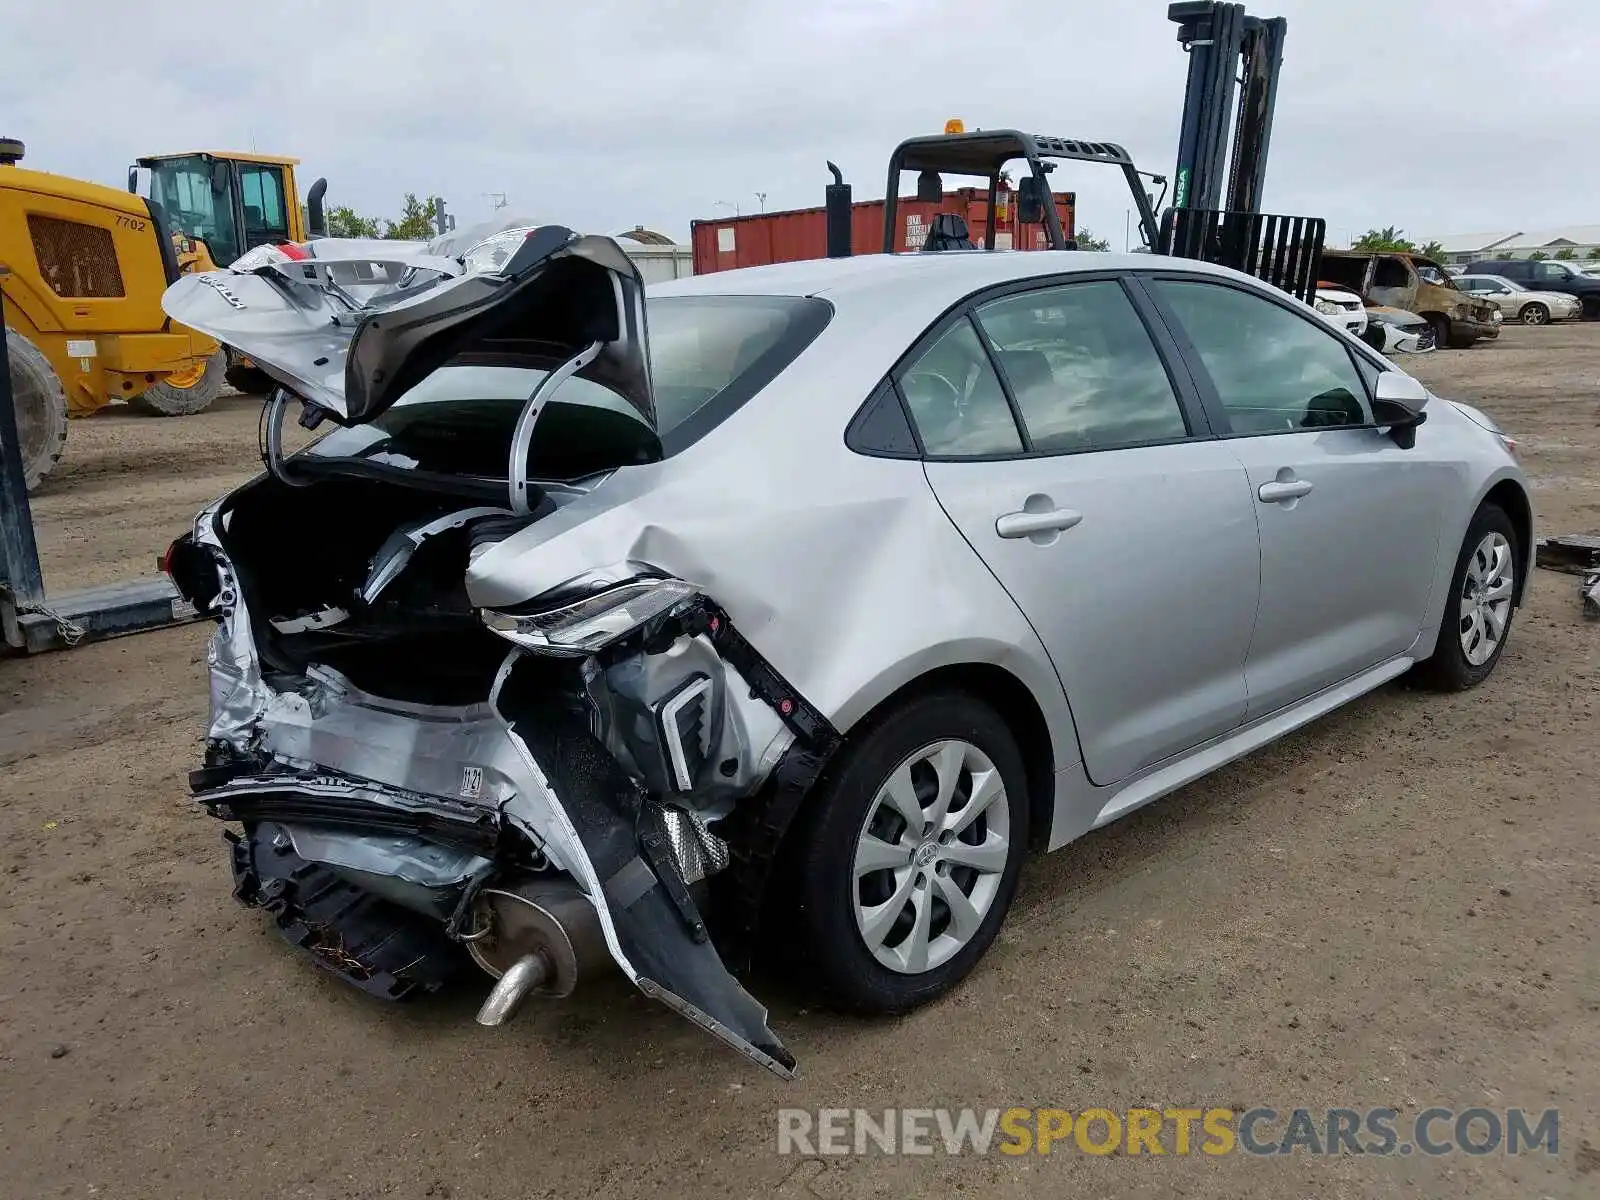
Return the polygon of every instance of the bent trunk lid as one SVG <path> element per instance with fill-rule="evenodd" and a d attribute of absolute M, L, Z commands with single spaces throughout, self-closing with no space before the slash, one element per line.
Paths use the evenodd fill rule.
<path fill-rule="evenodd" d="M 398 242 L 390 251 L 368 239 L 321 239 L 314 254 L 297 260 L 280 253 L 248 256 L 230 269 L 183 276 L 164 293 L 163 308 L 171 318 L 240 350 L 287 390 L 347 425 L 369 421 L 433 371 L 464 351 L 487 348 L 517 354 L 554 369 L 594 344 L 600 349 L 576 374 L 621 395 L 654 430 L 657 420 L 650 378 L 643 280 L 633 262 L 614 240 L 555 226 L 498 228 L 489 226 L 422 244 Z"/>

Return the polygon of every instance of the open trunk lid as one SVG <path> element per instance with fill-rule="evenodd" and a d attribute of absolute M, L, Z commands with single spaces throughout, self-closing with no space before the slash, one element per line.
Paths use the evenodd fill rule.
<path fill-rule="evenodd" d="M 426 243 L 396 243 L 391 251 L 368 239 L 320 239 L 314 255 L 295 259 L 278 252 L 248 255 L 227 270 L 182 276 L 162 297 L 166 314 L 243 352 L 282 386 L 346 426 L 370 421 L 431 372 L 466 350 L 498 350 L 546 362 L 550 370 L 580 358 L 575 374 L 606 387 L 627 401 L 653 430 L 657 420 L 650 378 L 643 281 L 630 257 L 609 237 L 578 234 L 561 226 L 499 228 L 491 224 Z"/>

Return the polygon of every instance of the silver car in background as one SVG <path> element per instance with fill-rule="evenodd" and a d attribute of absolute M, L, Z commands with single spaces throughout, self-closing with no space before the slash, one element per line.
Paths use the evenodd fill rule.
<path fill-rule="evenodd" d="M 731 970 L 760 954 L 784 963 L 830 1003 L 865 1012 L 899 1012 L 940 996 L 978 963 L 1007 915 L 1027 850 L 1056 849 L 1407 672 L 1442 689 L 1470 688 L 1495 670 L 1524 588 L 1534 540 L 1528 484 L 1493 421 L 1426 388 L 1286 295 L 1228 269 L 1146 255 L 933 253 L 793 263 L 684 279 L 649 291 L 614 242 L 547 226 L 394 254 L 392 289 L 357 298 L 338 284 L 340 251 L 179 279 L 164 302 L 172 317 L 238 347 L 282 383 L 266 414 L 266 472 L 205 510 L 167 558 L 180 592 L 219 623 L 210 654 L 211 717 L 204 760 L 189 780 L 198 802 L 228 823 L 235 892 L 321 966 L 385 998 L 431 991 L 474 962 L 496 980 L 479 1020 L 500 1023 L 528 993 L 569 994 L 579 976 L 612 963 L 642 990 L 783 1077 L 795 1061 Z M 291 406 L 323 437 L 286 455 L 280 427 Z"/>
<path fill-rule="evenodd" d="M 1464 275 L 1455 280 L 1457 287 L 1494 304 L 1507 321 L 1515 321 L 1528 325 L 1544 325 L 1556 320 L 1579 319 L 1582 310 L 1581 301 L 1574 295 L 1552 291 L 1529 291 L 1500 275 Z"/>

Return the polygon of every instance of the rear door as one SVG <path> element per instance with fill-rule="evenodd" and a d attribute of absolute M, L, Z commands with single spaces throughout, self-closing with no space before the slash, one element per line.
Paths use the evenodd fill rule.
<path fill-rule="evenodd" d="M 947 513 L 1030 620 L 1050 654 L 1072 704 L 1087 772 L 1096 784 L 1108 784 L 1236 726 L 1245 712 L 1244 661 L 1257 600 L 1259 546 L 1245 473 L 1224 443 L 1212 439 L 1186 377 L 1172 375 L 1158 350 L 1159 320 L 1117 277 L 1104 277 L 1015 292 L 985 301 L 934 332 L 897 380 L 926 453 L 926 476 Z"/>
<path fill-rule="evenodd" d="M 1362 359 L 1320 323 L 1257 289 L 1213 279 L 1159 277 L 1147 283 L 1188 354 L 1214 427 L 1228 432 L 1227 445 L 1246 469 L 1261 542 L 1261 604 L 1245 670 L 1249 719 L 1274 711 L 1408 650 L 1420 631 L 1438 558 L 1443 499 L 1453 494 L 1449 467 L 1431 459 L 1421 444 L 1407 451 L 1373 425 Z"/>

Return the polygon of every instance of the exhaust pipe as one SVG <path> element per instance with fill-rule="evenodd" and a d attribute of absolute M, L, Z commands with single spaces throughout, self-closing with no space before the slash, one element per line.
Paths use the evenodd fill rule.
<path fill-rule="evenodd" d="M 306 225 L 309 238 L 322 238 L 327 236 L 327 228 L 324 210 L 324 196 L 327 189 L 327 180 L 319 177 L 311 186 L 306 197 Z"/>
<path fill-rule="evenodd" d="M 612 963 L 595 907 L 571 880 L 533 880 L 503 888 L 485 888 L 476 901 L 472 934 L 464 939 L 472 959 L 498 981 L 475 1017 L 480 1026 L 498 1026 L 510 1018 L 529 994 L 563 997 L 571 995 L 581 974 Z"/>
<path fill-rule="evenodd" d="M 524 956 L 511 966 L 500 978 L 484 1002 L 476 1016 L 477 1024 L 488 1027 L 500 1026 L 513 1015 L 527 995 L 547 983 L 551 974 L 550 962 L 542 952 L 535 952 Z"/>
<path fill-rule="evenodd" d="M 835 181 L 825 187 L 826 255 L 830 258 L 847 257 L 851 255 L 853 242 L 852 221 L 853 210 L 851 186 L 843 181 L 842 172 L 832 161 L 826 164 Z"/>

